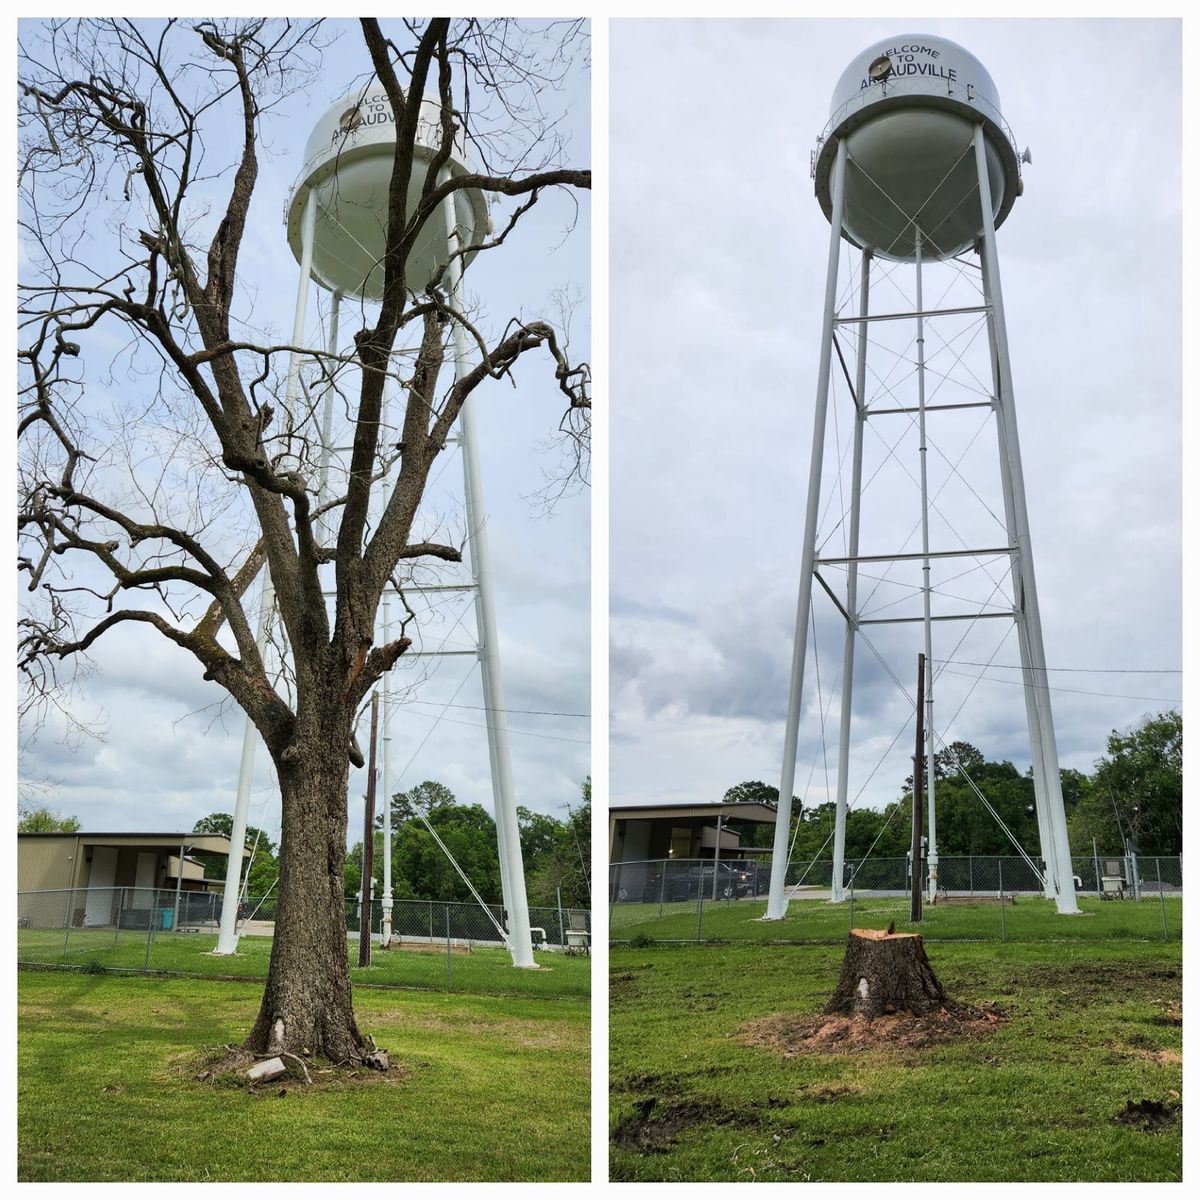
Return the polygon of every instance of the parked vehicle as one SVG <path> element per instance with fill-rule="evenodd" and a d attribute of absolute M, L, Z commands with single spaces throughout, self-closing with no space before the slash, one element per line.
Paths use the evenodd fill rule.
<path fill-rule="evenodd" d="M 753 863 L 733 861 L 713 863 L 692 863 L 685 869 L 676 871 L 669 869 L 648 875 L 642 893 L 642 903 L 672 902 L 694 900 L 703 893 L 705 898 L 736 899 L 756 894 L 756 869 Z"/>

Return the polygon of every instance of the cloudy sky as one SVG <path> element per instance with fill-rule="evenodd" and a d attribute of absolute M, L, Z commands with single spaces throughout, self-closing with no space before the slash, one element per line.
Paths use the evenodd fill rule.
<path fill-rule="evenodd" d="M 516 385 L 488 383 L 475 394 L 503 671 L 518 803 L 563 818 L 589 769 L 589 491 L 584 488 L 562 497 L 549 515 L 539 494 L 565 467 L 561 448 L 552 438 L 563 410 L 548 356 L 530 356 L 516 372 Z M 104 737 L 64 740 L 63 723 L 52 715 L 34 739 L 22 730 L 20 801 L 75 815 L 90 830 L 189 829 L 197 818 L 214 811 L 233 811 L 244 720 L 214 685 L 203 683 L 198 663 L 151 632 L 118 629 L 94 647 L 95 670 L 69 702 L 76 716 L 104 728 Z M 336 41 L 325 50 L 321 74 L 271 117 L 241 267 L 255 322 L 289 340 L 299 270 L 287 246 L 281 216 L 312 125 L 330 103 L 366 79 L 370 63 L 356 23 L 327 24 Z M 496 336 L 512 316 L 558 318 L 562 296 L 571 306 L 571 350 L 577 358 L 589 355 L 589 198 L 547 193 L 498 253 L 481 255 L 465 279 L 483 329 Z M 388 790 L 400 790 L 430 777 L 446 784 L 464 801 L 493 807 L 479 673 L 468 658 L 416 659 L 400 674 L 401 693 L 390 729 Z M 558 88 L 544 93 L 545 110 L 561 116 L 567 165 L 588 166 L 590 81 L 581 62 Z M 417 632 L 422 645 L 464 647 L 473 642 L 474 618 L 465 597 L 428 616 Z M 451 535 L 462 526 L 461 461 L 454 451 L 429 495 L 429 519 Z M 250 822 L 277 834 L 280 808 L 267 756 L 259 745 L 252 796 Z M 310 337 L 318 341 L 329 298 L 314 291 L 309 308 Z M 97 340 L 83 348 L 98 362 L 105 346 Z M 403 42 L 403 28 L 385 21 L 385 33 Z M 343 308 L 343 337 L 359 326 Z M 214 218 L 196 209 L 197 232 Z M 352 797 L 363 788 L 361 771 L 351 778 Z M 502 223 L 508 209 L 495 205 L 492 220 Z M 210 145 L 219 147 L 223 130 L 210 130 Z"/>
<path fill-rule="evenodd" d="M 1179 675 L 1114 672 L 1181 667 L 1180 375 L 1181 227 L 1180 29 L 1176 21 L 888 21 L 618 21 L 612 31 L 611 137 L 612 455 L 611 500 L 611 802 L 713 801 L 742 779 L 779 780 L 806 492 L 829 227 L 813 195 L 808 156 L 827 118 L 833 86 L 852 56 L 877 40 L 912 31 L 943 35 L 967 47 L 990 70 L 1018 145 L 1031 147 L 1024 192 L 997 236 L 1047 660 L 1051 681 L 1061 765 L 1089 771 L 1110 731 L 1180 701 Z M 1009 621 L 985 620 L 959 646 L 960 626 L 935 625 L 934 659 L 953 659 L 937 682 L 935 718 L 948 739 L 961 738 L 1024 769 L 1030 762 L 1014 636 Z M 921 626 L 880 627 L 871 637 L 888 667 L 858 649 L 849 795 L 876 807 L 894 798 L 911 765 L 909 710 L 887 670 L 913 689 Z M 946 481 L 940 512 L 975 545 L 998 545 L 995 434 L 975 415 L 929 425 L 946 458 L 930 453 L 931 487 Z M 810 647 L 794 790 L 813 804 L 833 785 L 841 659 L 840 619 L 825 597 L 816 598 L 817 662 Z M 894 548 L 916 521 L 916 436 L 910 430 L 891 456 L 869 431 L 866 461 L 887 462 L 864 501 L 863 550 Z M 827 464 L 845 450 L 851 409 L 844 388 L 832 396 Z M 841 545 L 836 471 L 827 465 L 821 530 Z M 943 589 L 978 606 L 993 593 L 979 573 L 950 582 Z M 902 272 L 872 289 L 881 304 L 904 307 Z M 904 587 L 874 599 L 903 610 Z M 843 249 L 841 295 L 857 257 Z M 878 374 L 884 379 L 905 348 L 893 346 Z M 939 515 L 930 539 L 950 540 Z"/>

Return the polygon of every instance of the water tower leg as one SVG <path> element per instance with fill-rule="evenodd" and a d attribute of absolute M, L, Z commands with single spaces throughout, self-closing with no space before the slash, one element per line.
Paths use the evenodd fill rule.
<path fill-rule="evenodd" d="M 252 720 L 247 717 L 245 723 L 224 890 L 222 901 L 218 941 L 213 953 L 219 955 L 236 954 L 238 942 L 236 919 L 240 893 L 250 792 L 257 742 L 260 735 Z M 260 654 L 265 657 L 274 605 L 274 593 L 269 569 L 264 569 L 256 638 Z"/>
<path fill-rule="evenodd" d="M 1043 886 L 1045 895 L 1050 899 L 1054 893 L 1049 865 L 1053 858 L 1053 840 L 1046 823 L 1048 804 L 1040 720 L 1034 676 L 1030 666 L 1028 634 L 1024 613 L 1014 598 L 1014 615 L 1017 632 L 1027 718 L 1035 796 L 1035 807 L 1039 837 L 1039 853 L 1043 863 Z M 1011 478 L 1007 462 L 1004 415 L 999 403 L 1000 387 L 999 369 L 993 325 L 987 322 L 993 389 L 993 404 L 998 442 L 1000 471 L 1008 544 L 1016 548 L 1017 540 Z M 1020 562 L 1018 552 L 1010 553 L 1010 573 L 1013 598 L 1021 597 Z M 980 254 L 981 278 L 985 300 L 992 295 L 986 259 Z"/>
<path fill-rule="evenodd" d="M 1014 405 L 1012 379 L 985 148 L 983 125 L 976 125 L 974 139 L 982 221 L 982 250 L 986 261 L 989 292 L 987 300 L 995 340 L 1000 406 L 1003 417 L 1005 457 L 1011 477 L 1011 489 L 1021 577 L 1021 594 L 1015 598 L 1017 606 L 1024 614 L 1028 636 L 1029 667 L 1033 677 L 1045 775 L 1047 808 L 1045 826 L 1052 840 L 1052 854 L 1046 858 L 1055 887 L 1056 904 L 1060 914 L 1078 914 L 1048 686 L 1042 635 Z"/>
<path fill-rule="evenodd" d="M 329 464 L 332 452 L 332 423 L 335 394 L 332 373 L 332 364 L 327 364 L 327 383 L 324 391 L 321 436 L 321 445 L 318 470 L 318 507 L 325 502 L 327 495 Z M 327 352 L 331 357 L 337 352 L 341 297 L 341 293 L 335 290 L 332 294 Z M 328 513 L 322 513 L 317 519 L 316 535 L 319 542 L 323 542 L 328 528 Z"/>
<path fill-rule="evenodd" d="M 850 618 L 846 623 L 843 660 L 837 776 L 836 811 L 832 869 L 831 902 L 844 901 L 844 870 L 848 780 L 848 769 L 856 627 L 853 622 L 856 617 L 857 595 L 857 558 L 859 545 L 862 480 L 862 458 L 865 415 L 865 384 L 868 338 L 868 326 L 859 324 L 855 387 L 855 416 L 847 554 L 851 561 L 847 564 L 846 611 Z M 859 316 L 866 317 L 869 312 L 870 250 L 862 253 Z"/>
<path fill-rule="evenodd" d="M 237 948 L 236 916 L 239 899 L 250 791 L 258 733 L 252 721 L 246 717 L 237 791 L 230 840 L 229 857 L 222 905 L 218 943 L 214 951 L 217 955 L 233 955 Z M 302 227 L 302 257 L 294 319 L 292 344 L 299 347 L 303 342 L 311 269 L 316 210 L 315 194 L 311 190 L 306 198 Z M 264 566 L 259 621 L 256 640 L 260 655 L 266 660 L 270 623 L 274 606 L 274 592 L 269 567 Z M 289 437 L 294 427 L 294 399 L 297 386 L 301 354 L 293 352 L 290 359 L 284 402 L 285 426 Z"/>
<path fill-rule="evenodd" d="M 491 575 L 472 396 L 467 398 L 460 413 L 460 438 L 463 457 L 467 523 L 480 649 L 480 658 L 493 785 L 493 791 L 510 952 L 514 967 L 535 968 L 510 757 L 491 582 Z M 456 320 L 452 330 L 456 379 L 470 371 L 465 332 Z M 461 258 L 452 258 L 447 271 L 450 304 L 456 312 L 462 312 Z M 457 224 L 453 194 L 442 204 L 450 253 L 458 249 Z"/>
<path fill-rule="evenodd" d="M 832 179 L 831 228 L 814 422 L 814 430 L 792 661 L 783 758 L 768 897 L 766 920 L 782 919 L 785 911 L 784 892 L 789 846 L 790 821 L 812 587 L 826 420 L 828 405 L 840 243 L 844 209 L 847 151 L 845 141 L 839 141 Z"/>
<path fill-rule="evenodd" d="M 928 670 L 925 677 L 925 745 L 928 806 L 927 836 L 928 840 L 928 896 L 931 902 L 936 898 L 938 886 L 938 861 L 936 836 L 934 694 L 935 672 L 932 651 L 931 585 L 927 459 L 925 367 L 924 346 L 924 316 L 917 315 L 916 332 L 922 547 L 923 559 L 923 610 L 925 657 Z M 916 310 L 919 315 L 923 312 L 922 250 L 923 246 L 922 232 L 918 225 L 915 237 Z M 912 803 L 918 803 L 915 795 Z"/>

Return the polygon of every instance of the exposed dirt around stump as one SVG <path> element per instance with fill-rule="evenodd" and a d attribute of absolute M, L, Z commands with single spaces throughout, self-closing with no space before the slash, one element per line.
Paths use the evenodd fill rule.
<path fill-rule="evenodd" d="M 1178 1103 L 1165 1103 L 1151 1099 L 1143 1099 L 1139 1101 L 1127 1101 L 1124 1109 L 1114 1117 L 1114 1122 L 1150 1133 L 1159 1132 L 1173 1127 L 1180 1122 L 1182 1105 Z"/>
<path fill-rule="evenodd" d="M 917 1049 L 957 1039 L 988 1036 L 1008 1018 L 999 1008 L 957 1004 L 923 1016 L 906 1012 L 888 1013 L 873 1019 L 860 1016 L 778 1014 L 758 1019 L 743 1026 L 738 1037 L 740 1044 L 765 1048 L 785 1058 L 811 1054 L 835 1054 L 877 1049 Z"/>
<path fill-rule="evenodd" d="M 620 1121 L 612 1131 L 611 1143 L 619 1149 L 645 1154 L 665 1153 L 673 1146 L 678 1136 L 697 1126 L 726 1126 L 742 1128 L 759 1128 L 772 1121 L 770 1111 L 783 1106 L 784 1100 L 772 1099 L 732 1108 L 719 1099 L 702 1097 L 663 1101 L 653 1096 L 639 1102 L 633 1114 Z"/>

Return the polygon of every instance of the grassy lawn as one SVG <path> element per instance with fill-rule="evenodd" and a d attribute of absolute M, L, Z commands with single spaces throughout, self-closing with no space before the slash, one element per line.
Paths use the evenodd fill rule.
<path fill-rule="evenodd" d="M 988 1038 L 914 1049 L 781 1057 L 767 1049 L 738 1043 L 744 1022 L 774 1013 L 816 1013 L 834 991 L 844 946 L 766 945 L 749 941 L 703 946 L 613 947 L 611 954 L 610 1069 L 614 1139 L 611 1158 L 613 1180 L 972 1181 L 1077 1180 L 1180 1180 L 1183 1165 L 1179 1124 L 1151 1133 L 1114 1121 L 1128 1101 L 1176 1102 L 1181 1091 L 1181 943 L 1090 939 L 1071 942 L 996 943 L 942 942 L 929 945 L 931 963 L 952 998 L 1001 1007 L 1011 1019 Z"/>
<path fill-rule="evenodd" d="M 18 1178 L 24 1181 L 368 1180 L 586 1180 L 589 1173 L 589 1013 L 584 1002 L 356 990 L 355 1001 L 360 1027 L 385 1047 L 401 1070 L 360 1083 L 312 1088 L 289 1080 L 281 1097 L 278 1082 L 257 1095 L 197 1081 L 187 1067 L 201 1049 L 244 1038 L 256 1014 L 261 991 L 257 984 L 21 970 L 18 974 L 19 1050 Z"/>
<path fill-rule="evenodd" d="M 695 900 L 665 904 L 624 903 L 613 906 L 610 926 L 613 939 L 627 939 L 640 934 L 656 940 L 696 940 L 698 929 L 701 939 L 779 941 L 844 941 L 851 924 L 884 927 L 893 919 L 898 929 L 916 929 L 908 922 L 909 902 L 905 897 L 858 895 L 852 909 L 849 903 L 834 905 L 825 900 L 793 899 L 782 921 L 764 922 L 765 899 L 708 902 L 700 915 Z M 1182 926 L 1182 898 L 1178 895 L 1164 897 L 1162 905 L 1157 894 L 1149 894 L 1141 901 L 1104 901 L 1084 896 L 1079 897 L 1080 916 L 1059 917 L 1051 900 L 1020 896 L 1016 904 L 1003 906 L 1004 937 L 1014 940 L 1094 940 L 1134 938 L 1163 941 L 1164 918 L 1169 939 L 1179 939 Z M 993 903 L 926 906 L 919 930 L 928 941 L 947 939 L 1001 939 L 1001 905 Z"/>
<path fill-rule="evenodd" d="M 483 994 L 539 997 L 572 996 L 586 999 L 590 990 L 590 958 L 547 952 L 534 955 L 543 971 L 514 969 L 506 950 L 482 946 L 467 954 L 452 953 L 449 964 L 445 952 L 374 950 L 371 968 L 351 968 L 353 982 L 447 991 Z M 97 966 L 111 969 L 146 970 L 147 931 L 143 930 L 72 929 L 66 938 L 63 930 L 22 929 L 18 931 L 18 961 L 48 965 Z M 216 933 L 179 933 L 156 931 L 150 942 L 149 969 L 198 976 L 235 976 L 266 979 L 272 940 L 265 937 L 241 937 L 236 956 L 214 957 Z M 352 964 L 357 962 L 357 941 L 348 948 Z"/>

